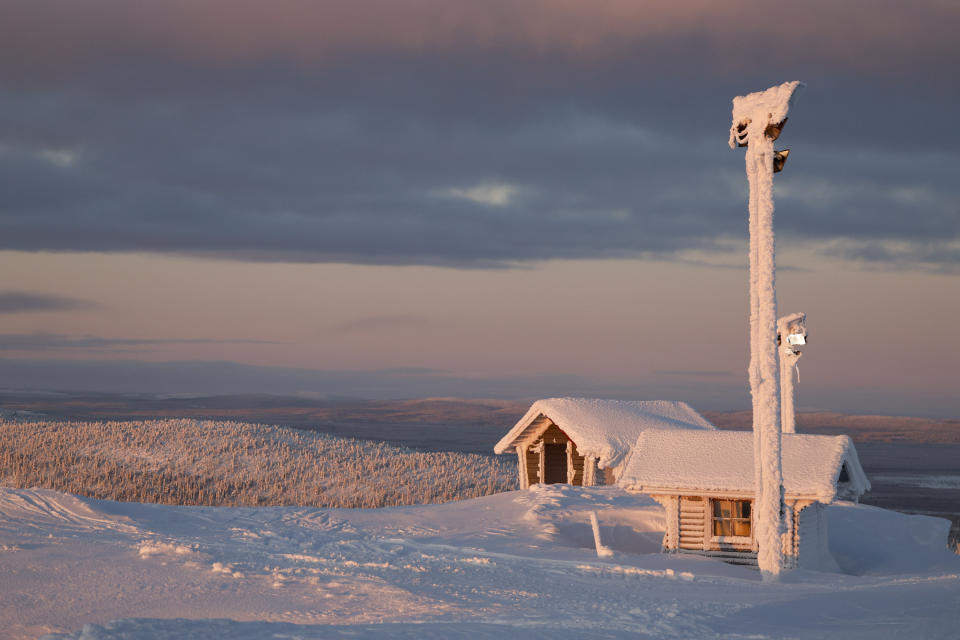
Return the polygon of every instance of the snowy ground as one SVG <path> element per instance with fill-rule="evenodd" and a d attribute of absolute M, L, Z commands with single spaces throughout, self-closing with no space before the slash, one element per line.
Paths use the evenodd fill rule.
<path fill-rule="evenodd" d="M 778 584 L 762 584 L 756 571 L 702 558 L 660 555 L 662 512 L 653 502 L 612 489 L 585 489 L 556 485 L 449 504 L 368 510 L 331 510 L 287 507 L 265 508 L 177 507 L 101 501 L 46 490 L 0 489 L 0 637 L 33 638 L 51 632 L 55 638 L 365 638 L 369 637 L 466 638 L 825 638 L 960 638 L 960 558 L 945 548 L 946 521 L 864 507 L 842 506 L 829 509 L 833 553 L 846 575 L 792 571 Z M 590 511 L 598 512 L 603 543 L 615 550 L 613 558 L 598 560 L 589 523 Z"/>

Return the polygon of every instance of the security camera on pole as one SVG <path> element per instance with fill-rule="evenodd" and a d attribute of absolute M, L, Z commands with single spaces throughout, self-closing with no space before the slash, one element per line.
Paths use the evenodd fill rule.
<path fill-rule="evenodd" d="M 785 125 L 790 104 L 802 83 L 794 81 L 733 99 L 733 116 L 729 140 L 730 148 L 746 147 L 746 171 L 750 188 L 749 198 L 751 335 L 751 357 L 748 371 L 753 405 L 755 496 L 753 521 L 756 527 L 755 538 L 758 545 L 758 564 L 765 580 L 776 579 L 784 565 L 781 542 L 783 503 L 781 447 L 780 385 L 777 348 L 774 233 L 773 228 L 773 174 L 783 169 L 789 150 L 775 153 L 773 145 Z"/>
<path fill-rule="evenodd" d="M 806 316 L 803 312 L 788 315 L 780 318 L 777 323 L 777 340 L 780 358 L 780 373 L 782 405 L 781 410 L 781 419 L 782 433 L 796 433 L 795 400 L 793 372 L 807 343 Z"/>

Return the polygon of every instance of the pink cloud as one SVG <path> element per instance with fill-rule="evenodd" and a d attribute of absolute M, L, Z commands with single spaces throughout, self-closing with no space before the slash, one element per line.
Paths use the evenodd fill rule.
<path fill-rule="evenodd" d="M 630 0 L 486 0 L 482 2 L 458 2 L 454 0 L 171 0 L 148 2 L 121 0 L 88 0 L 84 1 L 24 0 L 0 8 L 0 65 L 9 69 L 69 67 L 92 59 L 108 62 L 112 57 L 137 52 L 210 64 L 234 64 L 274 58 L 291 59 L 307 66 L 359 52 L 441 53 L 460 50 L 509 50 L 528 55 L 565 55 L 587 60 L 622 56 L 649 47 L 671 47 L 682 42 L 694 50 L 683 57 L 737 65 L 756 59 L 758 49 L 770 60 L 812 60 L 855 68 L 896 65 L 897 61 L 956 56 L 954 29 L 960 21 L 960 3 L 929 0 L 912 3 L 908 9 L 902 3 L 865 1 L 838 3 L 825 0 L 779 4 L 772 10 L 767 2 L 735 0 L 729 2 L 657 0 L 640 3 Z M 658 63 L 669 66 L 672 61 L 661 58 Z"/>

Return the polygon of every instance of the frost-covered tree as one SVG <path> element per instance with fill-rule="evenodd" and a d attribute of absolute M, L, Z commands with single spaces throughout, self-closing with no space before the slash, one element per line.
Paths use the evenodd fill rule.
<path fill-rule="evenodd" d="M 516 488 L 515 472 L 509 462 L 488 456 L 450 452 L 421 452 L 382 443 L 335 437 L 305 430 L 234 422 L 179 419 L 116 422 L 20 421 L 0 419 L 0 486 L 42 487 L 103 499 L 185 505 L 238 506 L 290 505 L 359 508 L 435 503 L 471 498 Z"/>

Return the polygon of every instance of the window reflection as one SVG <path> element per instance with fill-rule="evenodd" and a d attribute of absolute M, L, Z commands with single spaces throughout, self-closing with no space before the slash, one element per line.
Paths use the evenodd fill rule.
<path fill-rule="evenodd" d="M 751 537 L 751 500 L 713 500 L 713 534 L 716 537 L 726 536 Z"/>

